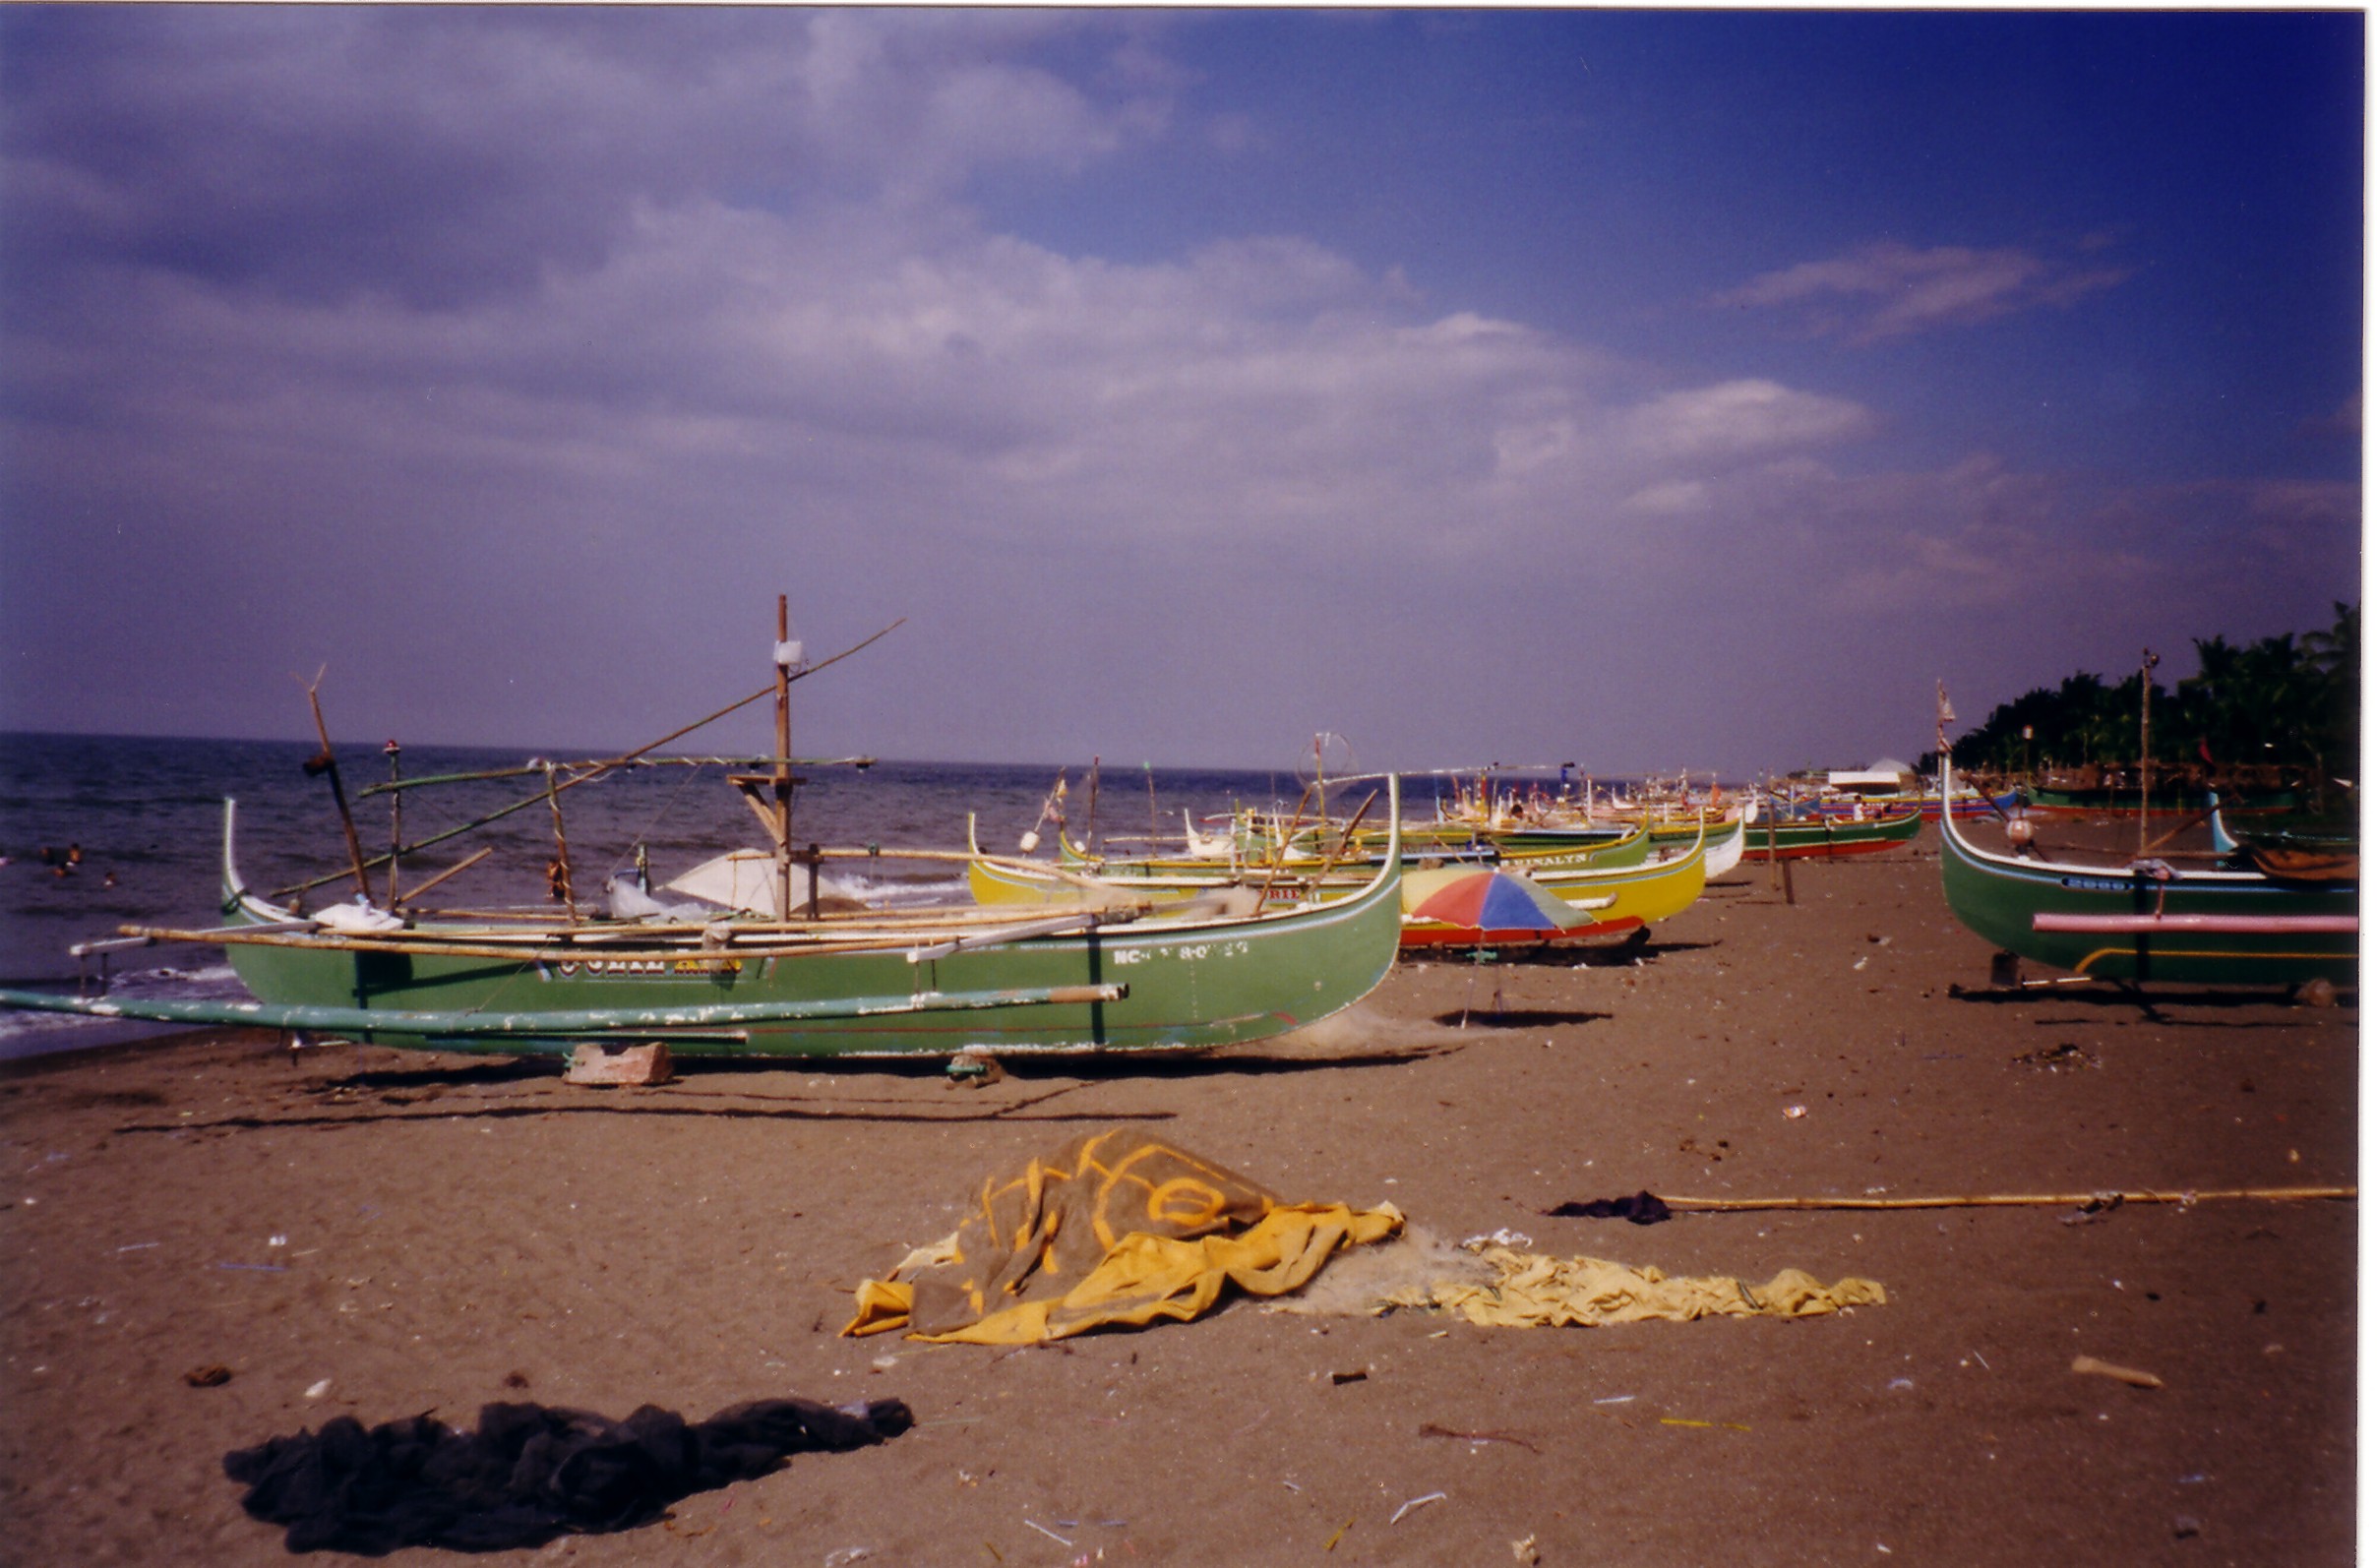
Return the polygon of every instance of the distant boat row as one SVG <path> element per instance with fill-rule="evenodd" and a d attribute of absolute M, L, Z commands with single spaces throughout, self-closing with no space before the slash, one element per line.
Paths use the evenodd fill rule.
<path fill-rule="evenodd" d="M 1318 778 L 1293 813 L 1242 811 L 1210 832 L 1184 817 L 1180 846 L 1077 843 L 1064 822 L 1062 779 L 1017 856 L 985 851 L 970 825 L 963 850 L 822 850 L 797 846 L 790 814 L 799 769 L 832 764 L 790 755 L 790 685 L 841 658 L 806 663 L 779 601 L 773 683 L 701 724 L 773 694 L 777 745 L 767 756 L 705 760 L 652 755 L 699 724 L 626 755 L 467 775 L 523 778 L 532 793 L 462 827 L 366 853 L 319 712 L 320 756 L 342 830 L 347 869 L 275 893 L 252 888 L 238 867 L 235 807 L 225 802 L 220 908 L 213 920 L 179 928 L 132 928 L 74 951 L 103 979 L 113 954 L 168 942 L 220 945 L 254 1001 L 172 1001 L 0 990 L 0 1005 L 199 1024 L 231 1024 L 434 1050 L 574 1055 L 646 1042 L 683 1055 L 769 1055 L 1188 1049 L 1262 1040 L 1338 1012 L 1375 988 L 1401 951 L 1480 953 L 1634 938 L 1691 907 L 1710 881 L 1742 864 L 1875 855 L 1912 842 L 1928 816 L 1942 822 L 1942 887 L 1957 918 L 2004 950 L 2088 977 L 2226 984 L 2350 978 L 2356 954 L 2356 847 L 2262 842 L 2216 871 L 2179 871 L 2156 859 L 2092 867 L 1978 848 L 1963 823 L 1975 814 L 2022 817 L 2016 802 L 1958 788 L 1946 770 L 1929 801 L 1910 797 L 1878 768 L 1799 798 L 1760 791 L 1499 789 L 1487 770 L 1427 818 L 1405 819 L 1399 779 L 1381 775 L 1359 807 L 1333 817 Z M 562 794 L 625 767 L 724 760 L 769 840 L 762 850 L 730 850 L 657 887 L 639 869 L 582 900 L 574 888 Z M 423 860 L 445 839 L 526 810 L 552 818 L 551 905 L 488 910 L 430 904 L 426 895 L 489 850 L 422 874 Z M 963 866 L 969 904 L 890 911 L 824 898 L 820 872 L 837 859 L 902 856 Z M 374 783 L 361 794 L 397 794 L 460 781 L 458 775 Z M 352 876 L 351 897 L 309 906 L 308 893 Z"/>

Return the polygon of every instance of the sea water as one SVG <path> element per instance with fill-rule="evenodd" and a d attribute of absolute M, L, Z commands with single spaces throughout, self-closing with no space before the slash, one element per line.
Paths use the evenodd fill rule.
<path fill-rule="evenodd" d="M 135 926 L 194 930 L 218 925 L 225 799 L 237 800 L 236 861 L 249 888 L 268 895 L 314 881 L 299 897 L 313 910 L 358 892 L 329 774 L 306 770 L 317 746 L 292 742 L 0 734 L 0 985 L 71 991 L 100 974 L 96 957 L 79 964 L 68 948 Z M 493 853 L 429 893 L 433 907 L 559 909 L 547 881 L 559 835 L 568 842 L 572 889 L 582 908 L 599 909 L 610 874 L 636 868 L 640 847 L 655 887 L 721 852 L 764 845 L 764 832 L 718 763 L 626 767 L 548 799 L 541 766 L 604 754 L 407 746 L 393 759 L 379 747 L 340 745 L 336 767 L 364 857 L 384 855 L 397 826 L 391 806 L 401 800 L 401 838 L 410 844 L 518 805 L 499 820 L 406 856 L 398 879 L 407 891 L 484 847 Z M 1105 766 L 1092 796 L 1087 767 L 882 760 L 868 767 L 804 766 L 794 808 L 795 842 L 848 848 L 963 850 L 971 813 L 985 852 L 1015 855 L 1022 835 L 1039 825 L 1044 856 L 1054 845 L 1040 813 L 1062 772 L 1069 784 L 1063 811 L 1074 835 L 1093 830 L 1117 849 L 1152 831 L 1180 847 L 1184 811 L 1209 826 L 1239 805 L 1295 812 L 1304 782 L 1293 774 Z M 120 996 L 237 998 L 246 995 L 215 946 L 177 943 L 108 954 L 106 985 Z M 882 905 L 965 902 L 962 866 L 888 859 L 826 863 L 821 888 Z M 118 1041 L 156 1028 L 48 1013 L 0 1010 L 0 1059 Z M 529 767 L 527 773 L 365 796 L 362 791 L 391 777 L 393 765 L 408 778 Z M 371 873 L 373 901 L 386 902 L 386 870 Z"/>

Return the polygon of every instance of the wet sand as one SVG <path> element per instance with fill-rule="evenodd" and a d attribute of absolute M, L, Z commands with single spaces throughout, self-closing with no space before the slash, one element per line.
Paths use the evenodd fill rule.
<path fill-rule="evenodd" d="M 880 1449 L 796 1458 L 772 1477 L 684 1500 L 662 1524 L 496 1559 L 692 1564 L 1438 1563 L 1598 1563 L 1702 1564 L 1763 1554 L 1807 1563 L 2347 1563 L 2353 1541 L 2356 1203 L 2329 1201 L 1694 1215 L 1652 1227 L 1544 1214 L 1565 1199 L 1988 1194 L 2349 1184 L 2356 1180 L 2357 1008 L 2176 991 L 2144 1009 L 2108 987 L 1981 996 L 1990 954 L 1946 913 L 1929 829 L 1912 852 L 1794 868 L 1795 904 L 1744 866 L 1638 953 L 1401 966 L 1358 1012 L 1286 1044 L 1179 1060 L 1022 1059 L 991 1086 L 949 1088 L 936 1064 L 684 1068 L 660 1089 L 574 1088 L 552 1066 L 331 1046 L 288 1056 L 270 1036 L 220 1031 L 0 1066 L 0 1475 L 10 1562 L 284 1562 L 280 1533 L 244 1515 L 221 1455 L 345 1413 L 369 1424 L 428 1411 L 467 1427 L 484 1402 L 524 1399 L 623 1416 L 648 1402 L 698 1417 L 751 1398 L 903 1398 L 920 1424 Z M 950 1230 L 980 1177 L 1115 1123 L 1144 1124 L 1291 1197 L 1393 1203 L 1436 1237 L 1521 1231 L 1538 1250 L 1762 1281 L 1783 1267 L 1881 1281 L 1890 1303 L 1834 1317 L 1494 1331 L 1424 1315 L 1310 1317 L 1242 1302 L 1205 1320 L 1018 1351 L 838 1338 L 855 1283 Z M 2155 1373 L 2158 1390 L 2073 1372 L 2079 1355 Z"/>

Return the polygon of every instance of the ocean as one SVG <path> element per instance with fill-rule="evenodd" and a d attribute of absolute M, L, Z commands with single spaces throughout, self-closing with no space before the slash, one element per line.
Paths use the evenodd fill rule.
<path fill-rule="evenodd" d="M 355 894 L 344 839 L 328 778 L 305 772 L 316 746 L 293 742 L 0 734 L 0 985 L 71 990 L 80 980 L 71 944 L 114 935 L 125 925 L 197 929 L 216 924 L 225 798 L 237 800 L 237 861 L 250 887 L 269 892 L 327 876 L 307 897 L 310 908 Z M 1006 765 L 883 760 L 870 767 L 811 766 L 793 809 L 796 840 L 837 847 L 964 848 L 969 813 L 976 814 L 985 850 L 1014 854 L 1062 769 L 1071 782 L 1066 813 L 1076 836 L 1090 821 L 1085 764 Z M 656 885 L 726 850 L 764 845 L 761 826 L 716 764 L 627 768 L 559 796 L 579 902 L 597 906 L 610 874 L 634 868 L 640 845 Z M 494 823 L 405 858 L 400 882 L 408 890 L 483 846 L 494 853 L 434 890 L 432 905 L 551 907 L 545 874 L 556 840 L 540 775 L 454 783 L 403 792 L 402 835 L 412 843 L 524 800 L 534 803 Z M 1101 770 L 1094 826 L 1101 837 L 1147 833 L 1153 827 L 1178 843 L 1184 810 L 1202 821 L 1242 805 L 1294 807 L 1304 783 L 1293 774 L 1108 766 Z M 230 997 L 245 995 L 216 947 L 171 944 L 109 955 L 110 992 L 125 995 Z M 952 865 L 891 861 L 827 867 L 823 888 L 879 903 L 963 902 L 963 873 Z M 0 1011 L 0 1059 L 123 1041 L 159 1027 L 43 1013 Z M 389 779 L 391 762 L 378 747 L 340 744 L 337 766 L 366 857 L 386 852 L 392 836 L 391 795 L 361 797 L 364 787 Z M 485 772 L 543 759 L 523 751 L 407 745 L 399 755 L 404 777 Z M 542 754 L 556 762 L 611 754 Z"/>

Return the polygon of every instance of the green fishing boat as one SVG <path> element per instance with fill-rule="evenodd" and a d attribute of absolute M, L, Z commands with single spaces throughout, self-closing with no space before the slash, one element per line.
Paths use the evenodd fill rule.
<path fill-rule="evenodd" d="M 1747 830 L 1741 859 L 1757 862 L 1840 857 L 1882 852 L 1913 841 L 1925 819 L 1921 811 L 1911 808 L 1898 813 L 1862 819 L 1824 815 L 1783 821 L 1766 815 Z"/>
<path fill-rule="evenodd" d="M 2085 977 L 2127 982 L 2175 982 L 2214 986 L 2288 985 L 2323 979 L 2338 985 L 2353 983 L 2357 968 L 2357 879 L 2288 878 L 2246 870 L 2181 871 L 2154 859 L 2097 867 L 1982 850 L 1948 815 L 1942 822 L 1941 878 L 1945 899 L 1960 923 L 2004 951 Z"/>
<path fill-rule="evenodd" d="M 674 1055 L 778 1056 L 1189 1049 L 1261 1040 L 1328 1016 L 1368 995 L 1393 964 L 1401 926 L 1396 841 L 1361 882 L 1285 907 L 1247 910 L 1242 902 L 1191 899 L 1165 907 L 1127 898 L 1058 912 L 951 908 L 892 912 L 821 910 L 815 889 L 818 863 L 838 855 L 967 861 L 963 852 L 795 850 L 789 826 L 794 778 L 785 693 L 799 659 L 778 607 L 777 754 L 735 780 L 770 829 L 770 899 L 761 909 L 658 898 L 617 886 L 608 912 L 428 912 L 411 895 L 373 905 L 366 862 L 338 793 L 359 898 L 311 913 L 251 890 L 236 865 L 236 805 L 225 803 L 220 923 L 194 929 L 128 928 L 116 940 L 85 944 L 78 957 L 162 942 L 219 943 L 254 1001 L 134 1000 L 0 989 L 0 1005 L 179 1023 L 255 1026 L 412 1049 L 567 1055 L 587 1044 L 664 1044 Z M 788 917 L 802 866 L 812 877 L 806 917 Z M 642 754 L 572 772 L 577 783 Z M 1387 821 L 1396 820 L 1397 786 L 1388 779 Z M 541 804 L 562 788 L 549 770 Z"/>

